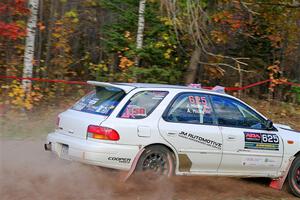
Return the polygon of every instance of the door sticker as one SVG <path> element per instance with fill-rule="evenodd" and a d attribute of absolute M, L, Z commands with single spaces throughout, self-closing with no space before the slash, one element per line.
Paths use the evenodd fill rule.
<path fill-rule="evenodd" d="M 274 134 L 264 133 L 258 133 L 244 132 L 245 138 L 245 149 L 265 150 L 268 150 L 279 151 L 279 139 L 278 135 Z"/>
<path fill-rule="evenodd" d="M 203 144 L 207 146 L 221 150 L 222 148 L 222 144 L 218 142 L 208 139 L 202 137 L 197 135 L 191 134 L 193 133 L 189 133 L 182 131 L 178 134 L 178 136 L 192 141 L 197 142 L 201 144 Z"/>

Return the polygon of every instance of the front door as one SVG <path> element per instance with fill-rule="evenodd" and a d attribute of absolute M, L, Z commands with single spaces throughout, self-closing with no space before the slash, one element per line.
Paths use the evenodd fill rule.
<path fill-rule="evenodd" d="M 162 137 L 174 147 L 178 151 L 179 157 L 179 172 L 196 173 L 210 173 L 214 174 L 216 173 L 221 161 L 222 151 L 222 136 L 219 128 L 216 124 L 214 113 L 211 106 L 210 101 L 207 95 L 200 93 L 182 93 L 175 98 L 175 99 L 164 114 L 163 118 L 159 122 L 159 129 Z"/>
<path fill-rule="evenodd" d="M 231 174 L 242 175 L 257 176 L 261 175 L 264 176 L 268 175 L 269 176 L 276 175 L 281 165 L 283 153 L 283 144 L 276 130 L 267 130 L 265 125 L 266 121 L 262 116 L 246 105 L 236 100 L 231 98 L 214 95 L 211 98 L 214 110 L 218 119 L 218 123 L 222 132 L 223 138 L 223 155 L 221 164 L 218 173 L 223 174 Z"/>

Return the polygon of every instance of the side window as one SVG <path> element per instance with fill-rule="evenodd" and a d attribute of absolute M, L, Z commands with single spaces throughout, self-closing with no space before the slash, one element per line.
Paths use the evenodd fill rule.
<path fill-rule="evenodd" d="M 164 118 L 166 121 L 173 122 L 189 123 L 200 124 L 213 124 L 214 122 L 214 117 L 213 112 L 208 96 L 203 94 L 197 93 L 186 93 L 181 95 L 180 95 L 172 104 Z"/>
<path fill-rule="evenodd" d="M 140 119 L 145 118 L 150 115 L 153 111 L 159 104 L 164 98 L 168 93 L 169 92 L 163 91 L 143 91 L 137 93 L 127 102 L 125 106 L 122 110 L 119 115 L 119 117 L 123 118 L 136 119 Z"/>
<path fill-rule="evenodd" d="M 224 97 L 218 96 L 213 96 L 211 97 L 214 109 L 217 116 L 218 122 L 219 125 L 224 126 L 240 127 L 244 128 L 259 129 L 264 129 L 266 128 L 264 119 L 254 111 L 247 106 L 236 100 Z"/>

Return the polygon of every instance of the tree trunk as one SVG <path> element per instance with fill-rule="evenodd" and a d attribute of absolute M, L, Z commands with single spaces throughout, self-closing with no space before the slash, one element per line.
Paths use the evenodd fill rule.
<path fill-rule="evenodd" d="M 136 46 L 137 50 L 142 49 L 143 45 L 143 36 L 145 24 L 145 20 L 144 16 L 145 10 L 146 0 L 140 0 L 139 5 L 139 9 L 138 26 L 136 42 Z M 135 63 L 136 66 L 139 66 L 139 62 L 140 60 L 139 56 L 136 56 Z"/>
<path fill-rule="evenodd" d="M 37 65 L 40 69 L 41 68 L 42 46 L 43 43 L 42 32 L 39 28 L 38 30 L 38 35 L 37 44 L 38 42 L 37 47 L 38 45 L 37 49 L 37 53 L 36 55 Z M 39 22 L 42 23 L 43 21 L 43 0 L 39 0 L 39 8 L 40 6 L 39 13 Z M 39 75 L 40 78 L 42 75 L 40 70 Z"/>
<path fill-rule="evenodd" d="M 49 65 L 51 57 L 51 53 L 52 37 L 52 33 L 54 25 L 54 23 L 56 19 L 56 10 L 57 4 L 56 0 L 51 0 L 50 3 L 50 14 L 48 24 L 47 42 L 46 43 L 46 54 L 45 63 L 46 69 L 43 76 L 46 77 L 48 76 L 48 71 L 51 71 L 51 69 Z"/>
<path fill-rule="evenodd" d="M 190 63 L 187 70 L 185 77 L 185 83 L 187 84 L 194 83 L 194 82 L 196 78 L 198 68 L 199 60 L 200 62 L 201 51 L 200 47 L 196 47 L 194 51 L 193 52 L 192 56 L 190 60 Z"/>
<path fill-rule="evenodd" d="M 37 19 L 39 0 L 29 0 L 28 5 L 28 6 L 30 10 L 30 15 L 27 24 L 27 33 L 25 47 L 24 59 L 23 78 L 31 78 L 32 76 L 33 67 L 34 55 L 34 49 L 36 33 Z M 23 80 L 22 82 L 23 88 L 27 94 L 30 92 L 31 88 L 31 81 L 29 80 Z"/>

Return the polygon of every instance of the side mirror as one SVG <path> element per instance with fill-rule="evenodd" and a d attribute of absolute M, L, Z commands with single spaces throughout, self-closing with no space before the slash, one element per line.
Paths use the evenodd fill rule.
<path fill-rule="evenodd" d="M 273 122 L 272 121 L 268 119 L 266 122 L 266 126 L 267 130 L 272 130 L 273 128 Z"/>

